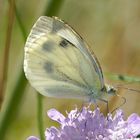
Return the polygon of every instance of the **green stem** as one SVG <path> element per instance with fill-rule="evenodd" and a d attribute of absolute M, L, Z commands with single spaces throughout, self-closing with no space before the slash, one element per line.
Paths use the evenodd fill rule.
<path fill-rule="evenodd" d="M 44 133 L 43 120 L 43 112 L 42 114 L 43 108 L 43 103 L 42 99 L 43 101 L 43 96 L 41 94 L 37 94 L 37 117 L 38 125 L 38 129 L 40 136 L 40 138 L 41 140 L 45 140 Z"/>
<path fill-rule="evenodd" d="M 140 138 L 140 134 L 136 137 L 139 138 Z"/>
<path fill-rule="evenodd" d="M 17 115 L 20 104 L 20 103 L 22 100 L 22 98 L 24 94 L 25 89 L 27 84 L 27 80 L 25 78 L 22 66 L 21 67 L 21 71 L 19 75 L 18 79 L 13 90 L 9 95 L 9 98 L 6 99 L 6 104 L 2 106 L 0 120 L 0 139 L 4 140 L 7 130 L 12 122 L 14 120 L 15 120 L 16 115 Z M 22 23 L 16 7 L 15 3 L 13 3 L 14 9 L 16 11 L 14 11 L 18 22 L 20 27 L 21 31 L 24 41 L 26 40 L 26 32 L 24 27 Z M 9 6 L 11 3 L 11 1 L 9 0 Z"/>
<path fill-rule="evenodd" d="M 10 0 L 9 2 L 10 2 L 9 6 L 8 15 L 8 22 L 6 34 L 6 38 L 4 51 L 3 64 L 2 74 L 2 78 L 0 82 L 1 83 L 0 86 L 0 107 L 3 101 L 3 98 L 5 91 L 7 80 L 8 69 L 9 55 L 10 48 L 11 44 L 10 46 L 11 42 L 12 32 L 14 20 L 14 0 Z"/>
<path fill-rule="evenodd" d="M 18 24 L 20 28 L 22 35 L 22 36 L 24 40 L 25 41 L 26 41 L 27 35 L 25 28 L 22 21 L 20 17 L 20 15 L 15 4 L 14 5 L 14 6 L 16 18 L 18 22 Z"/>
<path fill-rule="evenodd" d="M 47 10 L 44 11 L 44 15 L 49 16 L 56 16 L 57 13 L 57 16 L 61 8 L 63 3 L 64 3 L 64 0 L 49 0 L 48 6 L 47 4 L 45 9 Z"/>
<path fill-rule="evenodd" d="M 107 75 L 110 79 L 115 80 L 120 80 L 126 82 L 135 83 L 133 82 L 140 83 L 140 78 L 139 77 L 131 76 L 120 74 L 114 74 L 108 73 Z"/>
<path fill-rule="evenodd" d="M 10 96 L 7 100 L 7 104 L 3 107 L 1 111 L 0 126 L 0 139 L 3 140 L 4 140 L 5 135 L 7 131 L 7 129 L 10 125 L 13 120 L 15 120 L 16 114 L 17 116 L 17 110 L 19 109 L 20 105 L 20 103 L 24 94 L 24 90 L 22 89 L 25 89 L 27 82 L 24 76 L 23 71 L 22 71 L 20 75 L 21 75 L 17 81 L 16 85 L 14 89 L 9 96 Z"/>

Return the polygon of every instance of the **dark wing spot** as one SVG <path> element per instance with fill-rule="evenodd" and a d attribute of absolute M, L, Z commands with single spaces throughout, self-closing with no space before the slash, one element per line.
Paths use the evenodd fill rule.
<path fill-rule="evenodd" d="M 64 40 L 61 40 L 60 45 L 59 43 L 60 46 L 65 48 L 66 47 L 67 47 L 69 43 L 66 39 L 62 39 Z"/>
<path fill-rule="evenodd" d="M 44 42 L 42 46 L 42 48 L 44 51 L 48 51 L 48 52 L 52 50 L 55 45 L 56 44 L 52 41 L 51 41 L 47 40 L 49 41 Z"/>
<path fill-rule="evenodd" d="M 65 48 L 69 46 L 70 45 L 74 46 L 74 44 L 73 44 L 67 40 L 63 38 L 62 39 L 59 44 L 60 46 Z"/>
<path fill-rule="evenodd" d="M 48 61 L 48 63 L 47 61 L 44 65 L 44 68 L 47 73 L 52 73 L 54 69 L 53 70 L 54 67 L 52 63 Z"/>

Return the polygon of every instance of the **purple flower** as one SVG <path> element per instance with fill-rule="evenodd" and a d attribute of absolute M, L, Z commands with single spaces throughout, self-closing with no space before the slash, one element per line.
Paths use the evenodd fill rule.
<path fill-rule="evenodd" d="M 106 118 L 102 113 L 101 114 L 99 108 L 98 108 L 93 111 L 89 110 L 88 108 L 84 107 L 80 113 L 77 109 L 73 110 L 69 113 L 68 112 L 68 117 L 63 116 L 61 113 L 54 109 L 50 109 L 48 112 L 48 115 L 51 119 L 60 123 L 60 127 L 59 129 L 53 126 L 49 128 L 46 129 L 45 134 L 46 140 L 140 140 L 140 138 L 136 138 L 139 133 L 140 135 L 140 118 L 137 114 L 133 114 L 129 116 L 127 120 L 124 120 L 123 117 L 124 116 L 122 110 L 117 110 L 115 115 L 113 118 L 111 113 L 110 112 Z M 37 138 L 35 139 L 27 139 L 30 140 L 37 140 Z"/>
<path fill-rule="evenodd" d="M 30 136 L 30 137 L 26 139 L 28 140 L 40 140 L 38 138 L 34 136 Z"/>

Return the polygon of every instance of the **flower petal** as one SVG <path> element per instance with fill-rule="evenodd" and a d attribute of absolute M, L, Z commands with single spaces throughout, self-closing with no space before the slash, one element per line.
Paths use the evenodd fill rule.
<path fill-rule="evenodd" d="M 51 109 L 47 111 L 47 113 L 49 117 L 50 118 L 55 121 L 59 122 L 61 124 L 64 122 L 65 118 L 62 114 L 55 109 Z"/>
<path fill-rule="evenodd" d="M 52 127 L 46 129 L 45 134 L 47 140 L 49 140 L 54 139 L 58 137 L 59 133 L 58 129 L 52 126 Z"/>
<path fill-rule="evenodd" d="M 140 134 L 140 117 L 136 114 L 134 113 L 132 114 L 128 117 L 127 122 L 130 124 L 128 126 L 132 133 L 136 136 L 139 134 Z"/>
<path fill-rule="evenodd" d="M 26 139 L 28 140 L 40 140 L 38 138 L 34 136 L 31 136 Z"/>

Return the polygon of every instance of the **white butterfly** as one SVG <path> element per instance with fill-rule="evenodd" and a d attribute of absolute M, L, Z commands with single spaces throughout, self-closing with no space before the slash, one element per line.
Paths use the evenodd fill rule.
<path fill-rule="evenodd" d="M 94 54 L 85 42 L 71 27 L 56 17 L 51 17 L 41 16 L 37 21 L 33 27 L 27 39 L 25 47 L 24 70 L 27 78 L 31 84 L 37 91 L 46 96 L 52 97 L 65 98 L 76 98 L 81 99 L 92 102 L 102 98 L 100 97 L 106 93 L 112 94 L 116 92 L 116 89 L 109 85 L 105 85 L 101 68 Z"/>

